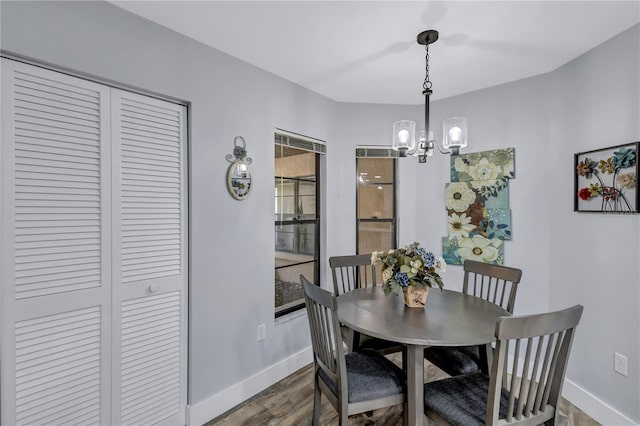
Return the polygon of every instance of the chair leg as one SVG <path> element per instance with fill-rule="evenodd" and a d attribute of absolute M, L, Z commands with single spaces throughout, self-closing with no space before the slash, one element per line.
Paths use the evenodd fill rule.
<path fill-rule="evenodd" d="M 339 414 L 339 426 L 348 426 L 348 415 L 346 411 L 342 410 L 341 411 Z"/>
<path fill-rule="evenodd" d="M 314 383 L 314 400 L 313 413 L 312 426 L 320 426 L 321 399 L 321 392 L 318 381 L 319 379 L 316 373 Z"/>
<path fill-rule="evenodd" d="M 408 402 L 406 397 L 403 404 L 403 414 L 402 412 L 403 418 L 403 425 L 405 426 L 409 426 L 408 419 Z M 403 351 L 403 353 L 406 353 L 406 351 Z"/>
<path fill-rule="evenodd" d="M 491 344 L 484 345 L 478 345 L 479 359 L 479 370 L 485 374 L 489 374 L 489 370 L 492 363 L 493 352 Z"/>
<path fill-rule="evenodd" d="M 401 354 L 402 355 L 401 360 L 401 366 L 402 370 L 406 373 L 407 369 L 407 351 L 406 347 L 403 347 Z"/>

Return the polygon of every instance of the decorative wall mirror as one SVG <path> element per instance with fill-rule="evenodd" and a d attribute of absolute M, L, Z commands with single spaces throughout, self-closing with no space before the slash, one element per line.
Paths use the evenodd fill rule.
<path fill-rule="evenodd" d="M 238 200 L 244 200 L 249 194 L 252 187 L 252 175 L 246 163 L 241 160 L 237 160 L 230 165 L 227 174 L 227 186 L 232 197 Z"/>
<path fill-rule="evenodd" d="M 252 188 L 252 176 L 248 166 L 252 161 L 251 157 L 247 157 L 246 144 L 242 136 L 236 136 L 234 140 L 234 147 L 233 154 L 227 154 L 226 158 L 231 164 L 228 169 L 227 174 L 227 187 L 232 197 L 238 200 L 243 200 L 247 198 Z"/>

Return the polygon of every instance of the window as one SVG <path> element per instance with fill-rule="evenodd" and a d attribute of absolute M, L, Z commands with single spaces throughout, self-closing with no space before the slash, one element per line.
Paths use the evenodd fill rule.
<path fill-rule="evenodd" d="M 396 189 L 395 185 L 396 177 L 396 152 L 386 148 L 367 148 L 361 147 L 356 150 L 357 180 L 357 253 L 363 254 L 395 248 L 397 244 L 396 235 Z"/>
<path fill-rule="evenodd" d="M 299 276 L 303 275 L 316 283 L 320 282 L 319 254 L 320 250 L 319 168 L 320 156 L 324 151 L 324 145 L 319 141 L 277 130 L 275 137 L 275 265 L 275 313 L 276 317 L 304 308 L 304 297 Z"/>

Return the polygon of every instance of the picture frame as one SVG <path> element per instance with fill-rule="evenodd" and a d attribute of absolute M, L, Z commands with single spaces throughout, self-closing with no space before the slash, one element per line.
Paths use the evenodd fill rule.
<path fill-rule="evenodd" d="M 574 212 L 606 213 L 615 214 L 640 214 L 640 193 L 638 185 L 640 141 L 587 151 L 574 154 Z"/>

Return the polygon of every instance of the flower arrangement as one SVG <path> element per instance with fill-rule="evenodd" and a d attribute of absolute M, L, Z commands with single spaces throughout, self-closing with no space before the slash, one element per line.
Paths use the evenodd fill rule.
<path fill-rule="evenodd" d="M 442 289 L 444 284 L 438 272 L 444 272 L 446 267 L 446 263 L 442 257 L 436 259 L 435 255 L 431 252 L 424 249 L 416 242 L 399 249 L 392 249 L 388 251 L 374 251 L 371 256 L 371 263 L 376 266 L 382 265 L 383 290 L 386 296 L 392 293 L 399 294 L 404 287 L 413 286 L 421 286 L 438 287 Z"/>

